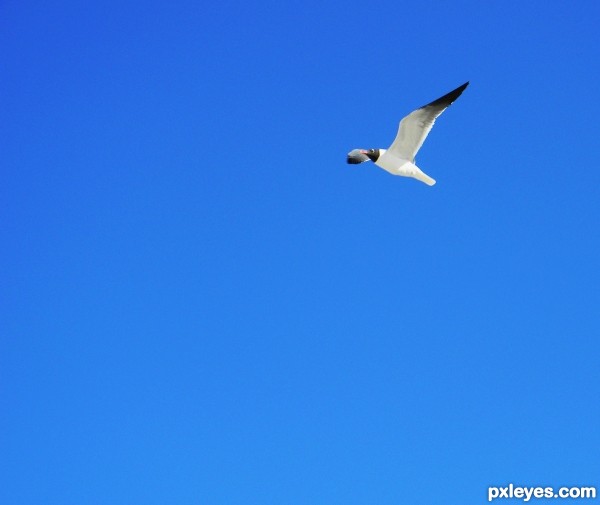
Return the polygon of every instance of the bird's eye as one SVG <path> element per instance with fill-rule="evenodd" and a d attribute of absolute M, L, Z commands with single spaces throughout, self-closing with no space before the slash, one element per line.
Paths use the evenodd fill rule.
<path fill-rule="evenodd" d="M 375 152 L 374 149 L 370 149 L 370 153 L 374 153 Z"/>

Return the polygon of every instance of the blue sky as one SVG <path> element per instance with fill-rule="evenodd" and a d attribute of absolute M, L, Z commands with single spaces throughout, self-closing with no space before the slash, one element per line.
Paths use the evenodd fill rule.
<path fill-rule="evenodd" d="M 598 130 L 600 76 L 597 2 L 326 2 L 42 2 L 6 0 L 0 6 L 0 128 L 2 257 L 0 367 L 0 502 L 15 504 L 380 504 L 484 503 L 492 485 L 600 486 L 599 266 L 600 156 Z M 395 178 L 371 164 L 345 165 L 345 153 L 354 148 L 388 147 L 403 115 L 468 81 L 472 84 L 436 125 L 416 160 L 438 183 L 432 188 L 411 179 Z"/>

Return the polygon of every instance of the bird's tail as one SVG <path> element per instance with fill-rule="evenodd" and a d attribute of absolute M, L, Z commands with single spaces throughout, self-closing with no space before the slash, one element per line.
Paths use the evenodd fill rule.
<path fill-rule="evenodd" d="M 430 186 L 436 185 L 436 181 L 432 178 L 430 177 L 419 169 L 417 167 L 417 169 L 413 175 L 414 178 Z"/>

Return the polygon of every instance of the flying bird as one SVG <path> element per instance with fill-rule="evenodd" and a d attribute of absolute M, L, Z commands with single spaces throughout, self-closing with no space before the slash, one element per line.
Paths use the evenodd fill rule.
<path fill-rule="evenodd" d="M 401 120 L 396 138 L 388 149 L 355 149 L 347 154 L 347 164 L 358 164 L 370 160 L 383 169 L 394 175 L 414 178 L 430 186 L 434 185 L 436 181 L 424 173 L 415 163 L 415 157 L 433 126 L 436 120 L 444 111 L 451 104 L 459 97 L 469 84 L 468 81 L 454 90 L 432 102 L 412 112 Z"/>

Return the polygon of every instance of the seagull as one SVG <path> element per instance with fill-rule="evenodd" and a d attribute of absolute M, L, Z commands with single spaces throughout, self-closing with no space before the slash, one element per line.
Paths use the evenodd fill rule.
<path fill-rule="evenodd" d="M 396 138 L 388 149 L 355 149 L 347 154 L 347 164 L 358 164 L 370 160 L 383 169 L 394 175 L 414 178 L 430 186 L 437 182 L 418 168 L 415 163 L 415 156 L 423 144 L 438 117 L 459 97 L 470 82 L 466 82 L 454 90 L 426 105 L 412 112 L 401 120 Z"/>

